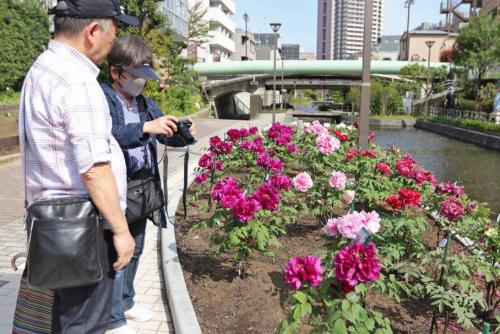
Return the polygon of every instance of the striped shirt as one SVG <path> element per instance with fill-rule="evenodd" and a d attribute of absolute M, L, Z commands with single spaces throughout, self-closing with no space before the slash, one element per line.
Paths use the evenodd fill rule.
<path fill-rule="evenodd" d="M 122 151 L 111 133 L 112 122 L 107 101 L 97 81 L 99 69 L 92 61 L 76 50 L 63 43 L 51 40 L 47 49 L 34 63 L 26 76 L 21 93 L 19 130 L 20 134 L 21 152 L 26 169 L 25 184 L 29 201 L 73 195 L 89 195 L 82 177 L 95 163 L 110 163 L 117 184 L 122 210 L 126 209 L 126 167 Z M 23 140 L 26 134 L 27 144 Z"/>
<path fill-rule="evenodd" d="M 133 173 L 139 170 L 144 167 L 146 160 L 151 167 L 151 153 L 149 152 L 148 145 L 129 149 L 127 149 L 131 166 L 129 166 L 129 172 Z M 132 97 L 132 103 L 129 105 L 126 99 L 121 92 L 117 91 L 116 95 L 122 107 L 124 118 L 125 125 L 130 124 L 137 123 L 141 123 L 139 112 L 139 110 L 136 97 Z"/>

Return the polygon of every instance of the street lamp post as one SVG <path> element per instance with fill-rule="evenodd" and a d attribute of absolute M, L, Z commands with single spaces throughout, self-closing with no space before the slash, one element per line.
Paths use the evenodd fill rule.
<path fill-rule="evenodd" d="M 408 9 L 407 20 L 407 28 L 406 33 L 407 31 L 406 41 L 407 61 L 411 60 L 410 59 L 409 43 L 410 43 L 409 29 L 410 21 L 410 13 L 411 5 L 415 4 L 414 3 L 414 0 L 406 0 L 405 7 L 409 8 Z"/>
<path fill-rule="evenodd" d="M 276 65 L 277 43 L 277 33 L 281 27 L 281 23 L 270 23 L 270 25 L 274 33 L 274 44 L 273 71 L 273 86 L 272 101 L 273 105 L 272 110 L 272 121 L 273 125 L 275 123 L 276 103 Z"/>
<path fill-rule="evenodd" d="M 363 57 L 362 74 L 361 97 L 359 121 L 359 145 L 362 150 L 366 150 L 368 147 L 369 124 L 370 102 L 370 79 L 371 57 L 372 36 L 373 4 L 373 0 L 365 0 L 365 15 L 364 36 Z"/>
<path fill-rule="evenodd" d="M 428 49 L 428 60 L 427 73 L 426 92 L 426 112 L 428 116 L 429 114 L 429 98 L 431 93 L 430 88 L 430 75 L 431 77 L 430 65 L 431 49 L 435 42 L 436 41 L 426 41 L 425 44 L 427 45 Z"/>
<path fill-rule="evenodd" d="M 243 16 L 245 23 L 245 60 L 248 60 L 248 28 L 247 26 L 250 19 L 249 15 L 246 13 L 245 12 Z"/>
<path fill-rule="evenodd" d="M 284 96 L 285 98 L 284 89 L 284 61 L 283 54 L 281 54 L 281 96 L 281 112 L 283 112 L 284 108 Z"/>

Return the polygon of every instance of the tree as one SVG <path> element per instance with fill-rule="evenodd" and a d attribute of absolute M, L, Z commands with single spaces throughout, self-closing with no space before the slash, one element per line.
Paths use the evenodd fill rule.
<path fill-rule="evenodd" d="M 344 90 L 338 89 L 337 89 L 330 90 L 329 95 L 329 96 L 335 103 L 340 104 L 345 104 L 345 94 Z"/>
<path fill-rule="evenodd" d="M 431 77 L 429 88 L 426 84 L 428 73 L 428 67 L 415 63 L 403 67 L 400 72 L 400 75 L 403 80 L 398 83 L 398 87 L 401 93 L 410 92 L 416 96 L 420 96 L 421 90 L 424 89 L 425 97 L 429 97 L 432 93 L 436 93 L 443 90 L 444 86 L 443 82 L 446 78 L 448 74 L 448 70 L 447 66 L 435 67 L 430 68 L 430 79 Z"/>
<path fill-rule="evenodd" d="M 466 71 L 462 72 L 463 81 L 466 82 L 472 79 L 475 99 L 478 101 L 479 97 L 480 86 L 485 74 L 490 67 L 498 62 L 500 58 L 500 25 L 498 20 L 487 15 L 471 18 L 467 26 L 461 30 L 457 40 L 458 49 L 453 58 L 457 65 L 462 66 Z"/>
<path fill-rule="evenodd" d="M 42 8 L 39 1 L 31 0 L 20 1 L 14 0 L 1 0 L 0 5 L 0 90 L 12 89 L 16 90 L 20 89 L 22 82 L 29 68 L 46 46 L 50 38 L 48 17 L 46 13 Z"/>
<path fill-rule="evenodd" d="M 189 15 L 188 26 L 188 39 L 195 41 L 197 47 L 198 46 L 208 42 L 208 34 L 210 27 L 208 22 L 204 18 L 208 11 L 208 8 L 205 8 L 202 1 L 199 0 L 190 7 L 188 11 Z"/>

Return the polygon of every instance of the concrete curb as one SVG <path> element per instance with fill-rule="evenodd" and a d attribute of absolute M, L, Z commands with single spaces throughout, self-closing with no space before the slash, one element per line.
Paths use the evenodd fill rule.
<path fill-rule="evenodd" d="M 175 331 L 178 334 L 201 334 L 202 332 L 200 327 L 186 286 L 184 277 L 177 250 L 174 226 L 175 226 L 175 213 L 179 204 L 182 199 L 183 186 L 182 182 L 176 182 L 172 189 L 174 189 L 169 196 L 170 200 L 167 206 L 167 212 L 170 214 L 169 219 L 169 226 L 165 229 L 161 229 L 161 251 L 162 267 L 170 312 L 172 318 Z M 188 185 L 192 183 L 195 177 L 194 170 L 196 166 L 196 161 L 189 164 L 189 172 Z"/>
<path fill-rule="evenodd" d="M 3 156 L 0 156 L 0 163 L 7 162 L 9 162 L 17 159 L 20 158 L 20 153 L 16 153 L 12 154 Z"/>

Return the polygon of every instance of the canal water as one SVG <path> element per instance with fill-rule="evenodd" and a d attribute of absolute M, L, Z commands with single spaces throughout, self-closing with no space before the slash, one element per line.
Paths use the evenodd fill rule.
<path fill-rule="evenodd" d="M 385 148 L 395 144 L 405 152 L 410 154 L 425 168 L 433 172 L 439 182 L 460 180 L 465 188 L 465 192 L 469 194 L 471 198 L 481 202 L 487 202 L 495 216 L 500 213 L 500 152 L 479 147 L 430 132 L 412 128 L 397 129 L 385 128 L 372 128 L 375 133 L 375 142 Z"/>

